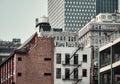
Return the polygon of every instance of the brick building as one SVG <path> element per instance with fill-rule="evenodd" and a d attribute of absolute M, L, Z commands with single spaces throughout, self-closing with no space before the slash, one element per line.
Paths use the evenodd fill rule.
<path fill-rule="evenodd" d="M 35 32 L 37 32 L 39 38 L 40 37 L 47 38 L 51 37 L 54 38 L 54 83 L 52 84 L 90 84 L 90 76 L 91 60 L 91 47 L 89 48 L 84 48 L 84 45 L 80 44 L 78 44 L 78 34 L 74 32 L 65 32 L 60 28 L 51 28 L 51 27 L 48 21 L 47 17 L 44 16 L 39 19 L 36 19 L 36 28 Z"/>
<path fill-rule="evenodd" d="M 54 51 L 54 46 L 53 39 L 51 38 L 38 38 L 37 34 L 35 34 L 31 37 L 23 44 L 12 53 L 8 59 L 3 62 L 0 66 L 0 70 L 1 72 L 0 74 L 1 78 L 1 82 L 0 84 L 53 84 L 54 78 L 53 79 L 54 71 L 53 61 Z"/>

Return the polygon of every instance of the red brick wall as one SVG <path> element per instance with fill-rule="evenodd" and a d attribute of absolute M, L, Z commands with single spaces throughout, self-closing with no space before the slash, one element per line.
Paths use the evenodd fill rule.
<path fill-rule="evenodd" d="M 0 84 L 12 84 L 10 83 L 14 82 L 14 75 L 13 77 L 14 73 L 13 75 L 14 68 L 13 70 L 14 63 L 13 60 L 14 62 L 13 57 L 15 56 L 11 56 L 11 58 L 5 62 L 0 66 L 0 73 L 1 83 Z"/>
<path fill-rule="evenodd" d="M 54 56 L 54 42 L 52 38 L 37 38 L 34 45 L 32 45 L 32 46 L 27 54 L 16 54 L 14 60 L 15 58 L 15 73 L 16 73 L 15 77 L 16 75 L 15 80 L 15 84 L 52 84 L 54 83 L 53 79 L 54 81 L 54 70 L 53 72 L 54 68 L 54 62 L 53 64 L 54 60 L 53 62 L 54 58 L 53 60 Z M 44 76 L 44 73 L 51 73 L 51 76 Z M 44 60 L 44 58 L 51 58 L 51 60 L 47 61 Z M 18 57 L 22 57 L 22 61 L 18 61 Z M 21 76 L 17 76 L 17 73 L 20 72 L 22 73 Z"/>

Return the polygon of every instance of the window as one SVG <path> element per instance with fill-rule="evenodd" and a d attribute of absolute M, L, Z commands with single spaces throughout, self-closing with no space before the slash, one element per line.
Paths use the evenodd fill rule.
<path fill-rule="evenodd" d="M 78 69 L 74 68 L 74 79 L 78 79 Z"/>
<path fill-rule="evenodd" d="M 44 73 L 44 76 L 51 76 L 51 73 Z"/>
<path fill-rule="evenodd" d="M 74 57 L 74 64 L 78 64 L 78 54 L 75 54 Z"/>
<path fill-rule="evenodd" d="M 19 72 L 18 71 L 17 76 L 21 77 L 19 76 L 22 76 L 22 74 L 23 73 Z"/>
<path fill-rule="evenodd" d="M 74 41 L 76 41 L 76 37 L 74 37 Z"/>
<path fill-rule="evenodd" d="M 106 16 L 104 15 L 101 16 L 102 19 L 106 19 Z"/>
<path fill-rule="evenodd" d="M 44 58 L 45 61 L 51 61 L 51 58 Z"/>
<path fill-rule="evenodd" d="M 61 78 L 61 68 L 56 68 L 56 77 L 57 79 Z"/>
<path fill-rule="evenodd" d="M 83 69 L 82 71 L 82 75 L 83 77 L 87 77 L 87 69 Z"/>
<path fill-rule="evenodd" d="M 65 54 L 65 64 L 70 64 L 70 54 Z"/>
<path fill-rule="evenodd" d="M 18 61 L 22 61 L 22 57 L 18 57 Z"/>
<path fill-rule="evenodd" d="M 57 36 L 57 40 L 59 40 L 59 36 Z"/>
<path fill-rule="evenodd" d="M 61 64 L 61 53 L 57 53 L 56 56 L 56 62 L 57 64 Z"/>
<path fill-rule="evenodd" d="M 63 40 L 62 37 L 63 36 L 60 36 L 60 40 Z"/>
<path fill-rule="evenodd" d="M 73 37 L 71 37 L 71 41 L 73 41 Z M 75 24 L 74 23 L 74 25 L 75 25 Z"/>
<path fill-rule="evenodd" d="M 71 69 L 67 68 L 65 70 L 65 79 L 70 79 L 70 70 Z"/>
<path fill-rule="evenodd" d="M 87 55 L 85 53 L 83 56 L 83 62 L 87 62 Z"/>
<path fill-rule="evenodd" d="M 66 37 L 64 35 L 64 40 L 66 40 Z"/>
<path fill-rule="evenodd" d="M 68 41 L 70 41 L 70 35 L 68 38 Z"/>

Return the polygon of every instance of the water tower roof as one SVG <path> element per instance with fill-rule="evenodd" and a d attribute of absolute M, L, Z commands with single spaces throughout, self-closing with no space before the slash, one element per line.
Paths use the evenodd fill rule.
<path fill-rule="evenodd" d="M 40 23 L 49 23 L 48 20 L 48 16 L 47 18 L 44 14 L 41 18 L 40 16 L 40 21 L 41 19 Z"/>

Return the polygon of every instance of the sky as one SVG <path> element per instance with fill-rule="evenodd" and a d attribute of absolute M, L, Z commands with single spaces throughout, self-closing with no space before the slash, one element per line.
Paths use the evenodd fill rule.
<path fill-rule="evenodd" d="M 48 10 L 47 7 L 47 0 L 0 0 L 0 40 L 8 41 L 12 41 L 13 38 L 20 38 L 22 43 L 26 41 L 34 32 L 35 28 L 35 18 L 39 18 L 43 16 L 43 15 L 48 16 L 47 11 Z"/>

